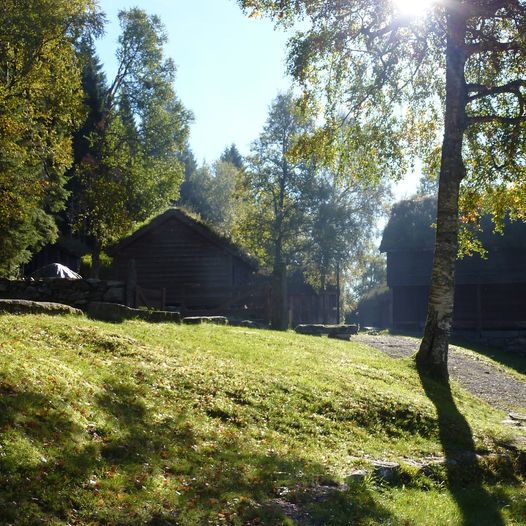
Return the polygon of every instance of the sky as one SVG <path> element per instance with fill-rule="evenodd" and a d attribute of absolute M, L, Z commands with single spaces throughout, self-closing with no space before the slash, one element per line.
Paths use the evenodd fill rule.
<path fill-rule="evenodd" d="M 286 91 L 292 83 L 285 73 L 286 44 L 287 38 L 283 31 L 275 31 L 272 23 L 265 19 L 251 19 L 245 16 L 234 0 L 100 0 L 101 9 L 106 13 L 108 20 L 106 34 L 96 48 L 110 80 L 115 70 L 115 52 L 119 30 L 117 15 L 119 10 L 134 7 L 143 8 L 147 13 L 159 15 L 169 35 L 165 53 L 174 60 L 178 68 L 175 86 L 179 98 L 194 114 L 195 120 L 191 127 L 190 144 L 198 161 L 215 161 L 226 147 L 234 142 L 243 154 L 248 154 L 250 144 L 261 132 L 271 100 L 281 91 Z"/>
<path fill-rule="evenodd" d="M 100 7 L 106 14 L 108 21 L 104 38 L 99 41 L 97 49 L 110 81 L 116 69 L 115 53 L 119 31 L 117 15 L 120 10 L 135 7 L 143 8 L 147 13 L 158 15 L 164 23 L 168 36 L 166 55 L 172 58 L 178 67 L 175 89 L 182 102 L 193 112 L 195 120 L 191 127 L 190 145 L 198 162 L 214 162 L 227 146 L 234 142 L 244 156 L 249 152 L 250 145 L 259 135 L 265 122 L 269 106 L 278 93 L 286 91 L 293 83 L 286 73 L 286 45 L 288 37 L 282 30 L 275 30 L 272 22 L 266 19 L 251 19 L 244 15 L 235 0 L 99 0 Z M 400 198 L 413 194 L 420 174 L 411 174 L 394 186 L 395 197 Z"/>

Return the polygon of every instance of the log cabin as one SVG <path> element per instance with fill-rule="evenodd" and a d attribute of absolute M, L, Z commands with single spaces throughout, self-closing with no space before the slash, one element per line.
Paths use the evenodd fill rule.
<path fill-rule="evenodd" d="M 491 220 L 486 216 L 482 222 L 482 231 L 479 238 L 487 252 L 486 258 L 476 254 L 457 260 L 453 331 L 458 334 L 479 333 L 497 331 L 522 331 L 526 329 L 526 224 L 519 222 L 506 222 L 503 235 L 495 233 Z M 436 202 L 431 197 L 399 202 L 394 206 L 391 216 L 383 234 L 380 250 L 387 254 L 387 282 L 392 294 L 392 314 L 391 327 L 401 331 L 422 331 L 425 322 L 435 240 Z"/>
<path fill-rule="evenodd" d="M 216 314 L 259 320 L 266 323 L 270 316 L 270 297 L 271 281 L 270 276 L 258 272 L 258 264 L 238 247 L 211 227 L 181 208 L 170 208 L 106 251 L 113 261 L 107 277 L 111 279 L 126 282 L 126 303 L 133 307 L 146 307 L 181 311 L 185 315 L 205 315 Z M 337 294 L 335 286 L 320 292 L 307 284 L 301 273 L 295 273 L 288 279 L 287 296 L 290 323 L 294 326 L 300 323 L 337 323 Z M 55 247 L 46 247 L 42 257 L 35 258 L 36 262 L 49 263 L 47 255 L 51 255 L 53 263 L 72 264 L 68 253 L 53 251 Z"/>
<path fill-rule="evenodd" d="M 318 291 L 312 285 L 308 284 L 302 272 L 296 271 L 287 279 L 287 294 L 288 302 L 289 324 L 293 327 L 299 324 L 311 323 L 332 324 L 339 324 L 337 307 L 339 298 L 338 294 L 337 287 L 333 285 L 328 285 L 325 290 Z"/>
<path fill-rule="evenodd" d="M 242 294 L 242 289 L 253 281 L 257 266 L 253 260 L 227 239 L 221 236 L 204 223 L 180 208 L 171 208 L 156 217 L 147 224 L 109 249 L 108 253 L 113 259 L 113 272 L 116 279 L 135 282 L 138 293 L 129 303 L 182 310 L 186 313 L 191 312 L 212 312 L 218 309 L 227 309 L 236 296 Z M 152 291 L 163 291 L 162 300 L 149 302 L 147 297 L 152 295 Z"/>

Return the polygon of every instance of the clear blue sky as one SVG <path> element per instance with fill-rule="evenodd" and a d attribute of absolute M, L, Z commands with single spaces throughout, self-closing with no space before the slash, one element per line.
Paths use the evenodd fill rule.
<path fill-rule="evenodd" d="M 179 67 L 175 87 L 182 102 L 194 113 L 195 121 L 191 129 L 191 146 L 198 161 L 214 161 L 228 145 L 235 142 L 243 154 L 248 153 L 250 143 L 258 136 L 265 120 L 269 104 L 279 91 L 286 91 L 292 82 L 285 74 L 286 41 L 288 37 L 281 31 L 275 31 L 271 22 L 263 19 L 250 19 L 245 16 L 234 0 L 99 0 L 100 7 L 106 13 L 108 20 L 106 35 L 98 44 L 98 52 L 110 80 L 115 70 L 114 54 L 119 31 L 117 16 L 119 10 L 137 6 L 152 14 L 158 14 L 166 27 L 169 40 L 166 51 Z"/>

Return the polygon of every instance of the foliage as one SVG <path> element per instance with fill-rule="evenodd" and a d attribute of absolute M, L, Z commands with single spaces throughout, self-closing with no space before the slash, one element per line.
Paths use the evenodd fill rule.
<path fill-rule="evenodd" d="M 101 252 L 100 257 L 100 263 L 99 278 L 103 280 L 110 280 L 114 277 L 114 273 L 112 267 L 113 259 L 104 252 Z M 81 258 L 79 273 L 86 279 L 90 278 L 92 274 L 92 265 L 93 267 L 92 256 L 89 254 L 84 254 Z"/>
<path fill-rule="evenodd" d="M 363 259 L 368 250 L 376 228 L 377 221 L 385 212 L 384 206 L 390 195 L 388 187 L 380 182 L 371 182 L 361 178 L 355 174 L 347 174 L 345 167 L 336 174 L 326 169 L 317 169 L 310 182 L 304 205 L 307 211 L 305 229 L 303 233 L 304 242 L 300 258 L 301 264 L 305 269 L 311 283 L 323 290 L 329 280 L 335 284 L 335 275 L 338 271 L 344 274 L 348 270 L 355 272 L 359 262 Z"/>
<path fill-rule="evenodd" d="M 266 122 L 260 136 L 251 146 L 251 154 L 246 160 L 247 166 L 242 179 L 241 194 L 245 204 L 237 218 L 237 224 L 234 230 L 235 237 L 261 259 L 265 266 L 274 270 L 283 264 L 289 264 L 300 249 L 298 239 L 304 226 L 305 206 L 304 195 L 314 171 L 312 163 L 299 158 L 291 158 L 289 154 L 297 139 L 304 133 L 312 129 L 312 121 L 303 115 L 295 103 L 292 94 L 279 94 L 271 104 Z"/>
<path fill-rule="evenodd" d="M 360 0 L 351 2 L 308 0 L 240 0 L 240 4 L 257 16 L 262 9 L 287 24 L 303 17 L 305 29 L 297 33 L 290 41 L 289 69 L 305 88 L 307 101 L 317 99 L 324 103 L 327 122 L 325 138 L 328 145 L 337 126 L 342 103 L 356 130 L 364 120 L 383 137 L 391 137 L 394 129 L 409 144 L 428 161 L 430 174 L 438 158 L 437 137 L 441 137 L 436 239 L 426 325 L 421 346 L 416 358 L 421 371 L 447 381 L 448 340 L 453 318 L 455 261 L 459 239 L 459 207 L 462 212 L 461 221 L 477 226 L 483 213 L 490 211 L 499 229 L 507 215 L 515 219 L 526 219 L 526 41 L 526 2 L 522 0 L 474 0 L 430 3 L 425 18 L 402 13 L 395 2 Z M 460 236 L 461 242 L 469 238 L 470 229 L 463 229 Z M 374 133 L 369 144 L 376 146 Z M 479 247 L 467 246 L 468 251 Z"/>
<path fill-rule="evenodd" d="M 220 161 L 231 163 L 233 165 L 239 170 L 242 170 L 244 167 L 244 161 L 242 156 L 237 148 L 235 144 L 233 144 L 226 148 L 220 157 Z"/>
<path fill-rule="evenodd" d="M 436 220 L 436 199 L 432 198 L 416 198 L 412 199 L 400 201 L 393 206 L 389 220 L 384 230 L 382 241 L 380 247 L 380 251 L 385 252 L 392 250 L 407 249 L 432 250 L 434 245 L 435 232 L 433 226 Z"/>
<path fill-rule="evenodd" d="M 95 33 L 100 26 L 91 0 L 27 0 L 21 1 L 5 0 L 0 7 L 0 255 L 0 275 L 12 275 L 20 264 L 28 261 L 33 251 L 56 239 L 57 231 L 53 215 L 62 208 L 66 197 L 64 173 L 72 163 L 71 134 L 82 119 L 82 95 L 80 83 L 80 68 L 74 46 L 79 35 L 90 25 Z"/>
<path fill-rule="evenodd" d="M 253 16 L 268 14 L 287 27 L 301 18 L 301 28 L 289 42 L 289 70 L 304 88 L 307 102 L 321 101 L 326 111 L 328 142 L 335 129 L 334 123 L 340 120 L 343 102 L 350 123 L 361 122 L 386 125 L 382 135 L 391 134 L 392 118 L 403 122 L 403 127 L 396 127 L 405 137 L 404 145 L 412 144 L 412 149 L 425 159 L 424 173 L 438 174 L 440 163 L 440 144 L 445 94 L 446 18 L 456 16 L 466 24 L 465 42 L 461 44 L 466 59 L 466 139 L 463 151 L 466 171 L 463 182 L 465 216 L 475 221 L 487 211 L 501 220 L 508 214 L 522 218 L 525 208 L 524 195 L 526 128 L 525 99 L 526 7 L 523 1 L 485 2 L 470 1 L 453 15 L 440 3 L 436 3 L 424 17 L 411 17 L 399 12 L 396 3 L 361 1 L 351 3 L 331 0 L 321 3 L 316 0 L 240 0 L 240 5 Z M 378 143 L 372 135 L 367 144 L 374 149 Z M 350 138 L 357 135 L 353 129 Z"/>
<path fill-rule="evenodd" d="M 91 45 L 85 45 L 86 63 L 84 85 L 89 115 L 89 129 L 81 130 L 77 137 L 80 152 L 72 186 L 75 190 L 71 206 L 74 227 L 77 231 L 94 239 L 94 251 L 107 245 L 130 230 L 134 223 L 142 221 L 176 200 L 183 175 L 183 167 L 179 157 L 185 147 L 191 115 L 182 105 L 173 91 L 175 67 L 172 61 L 164 57 L 163 45 L 167 42 L 164 30 L 159 17 L 147 15 L 138 8 L 119 12 L 121 34 L 116 54 L 118 61 L 117 73 L 110 85 L 98 72 L 99 67 Z"/>
<path fill-rule="evenodd" d="M 266 124 L 260 138 L 252 145 L 252 153 L 242 174 L 233 236 L 260 259 L 265 267 L 271 270 L 275 279 L 274 297 L 283 294 L 277 291 L 276 279 L 284 281 L 286 272 L 298 270 L 317 290 L 324 290 L 328 284 L 336 284 L 337 275 L 343 276 L 351 261 L 358 259 L 374 229 L 375 222 L 384 212 L 384 205 L 390 195 L 388 188 L 382 181 L 381 164 L 362 148 L 334 155 L 330 163 L 318 163 L 315 151 L 307 151 L 299 147 L 307 136 L 316 133 L 314 122 L 289 93 L 277 97 L 271 106 Z M 341 137 L 347 133 L 342 129 Z"/>
<path fill-rule="evenodd" d="M 285 329 L 287 325 L 287 303 L 286 284 L 287 267 L 301 250 L 300 240 L 305 222 L 305 192 L 314 173 L 314 162 L 308 156 L 294 157 L 290 155 L 295 142 L 303 135 L 313 129 L 313 121 L 305 113 L 301 112 L 291 93 L 278 95 L 269 108 L 268 116 L 262 132 L 251 148 L 251 155 L 247 160 L 247 168 L 242 173 L 242 182 L 240 186 L 241 202 L 236 218 L 236 225 L 233 230 L 235 238 L 252 253 L 261 259 L 264 265 L 272 271 L 271 316 L 271 327 L 278 329 Z"/>
<path fill-rule="evenodd" d="M 481 500 L 476 481 L 462 465 L 456 485 L 447 483 L 438 467 L 431 478 L 418 475 L 403 459 L 442 455 L 438 414 L 423 389 L 415 369 L 408 360 L 394 360 L 360 344 L 292 334 L 214 326 L 151 325 L 140 321 L 109 325 L 76 317 L 0 316 L 0 446 L 0 524 L 159 524 L 191 526 L 210 524 L 288 524 L 282 509 L 271 505 L 278 499 L 293 502 L 323 524 L 348 525 L 350 517 L 356 524 L 466 524 L 492 525 L 488 512 L 496 504 L 507 524 L 525 522 L 523 477 L 496 464 L 488 466 L 484 483 L 488 499 Z M 455 386 L 453 397 L 472 428 L 478 451 L 500 451 L 495 444 L 510 432 L 500 424 L 504 416 Z M 363 484 L 349 483 L 349 490 L 322 498 L 309 492 L 318 487 L 342 482 L 363 457 L 403 462 L 403 485 L 391 487 L 368 478 Z M 466 447 L 451 414 L 440 424 L 461 453 Z M 438 396 L 446 398 L 446 389 L 437 385 Z"/>
<path fill-rule="evenodd" d="M 236 190 L 240 181 L 241 173 L 235 164 L 222 160 L 218 160 L 211 166 L 205 164 L 189 173 L 181 189 L 181 195 L 180 204 L 196 213 L 205 220 L 212 223 L 220 230 L 226 233 L 230 233 L 234 220 L 238 203 Z"/>
<path fill-rule="evenodd" d="M 386 257 L 380 253 L 377 247 L 369 244 L 364 251 L 361 257 L 351 266 L 351 285 L 352 293 L 356 301 L 358 301 L 367 295 L 371 291 L 386 287 L 387 283 L 387 274 Z"/>

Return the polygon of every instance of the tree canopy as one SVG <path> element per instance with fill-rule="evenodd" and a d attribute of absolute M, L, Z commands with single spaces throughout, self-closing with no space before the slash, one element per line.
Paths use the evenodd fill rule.
<path fill-rule="evenodd" d="M 400 132 L 399 138 L 424 158 L 430 170 L 439 166 L 436 246 L 427 325 L 417 361 L 422 370 L 438 378 L 447 378 L 447 347 L 453 312 L 454 268 L 461 224 L 478 224 L 483 211 L 491 211 L 499 226 L 507 215 L 517 219 L 526 217 L 525 177 L 526 131 L 526 3 L 522 0 L 476 0 L 433 3 L 423 18 L 400 12 L 395 2 L 389 3 L 379 0 L 358 0 L 351 2 L 336 0 L 240 0 L 240 4 L 254 17 L 265 11 L 285 26 L 301 19 L 305 27 L 290 40 L 289 69 L 304 88 L 306 101 L 320 100 L 325 108 L 326 123 L 325 144 L 329 145 L 341 114 L 354 123 L 367 123 L 378 133 L 370 135 L 369 141 L 372 146 L 376 137 Z M 441 149 L 437 147 L 439 131 L 444 129 Z"/>
<path fill-rule="evenodd" d="M 5 0 L 0 6 L 0 255 L 0 275 L 12 275 L 20 264 L 28 261 L 32 252 L 56 238 L 57 232 L 53 215 L 63 207 L 66 197 L 64 189 L 64 175 L 72 162 L 71 135 L 82 120 L 81 65 L 75 52 L 75 45 L 84 31 L 96 32 L 100 30 L 100 18 L 96 13 L 94 3 L 89 0 L 41 0 L 23 1 Z"/>
<path fill-rule="evenodd" d="M 85 63 L 84 86 L 89 118 L 84 128 L 77 134 L 78 158 L 71 184 L 73 191 L 71 213 L 73 225 L 77 231 L 93 238 L 94 264 L 95 270 L 98 250 L 126 233 L 134 223 L 143 221 L 167 206 L 177 199 L 184 169 L 179 157 L 186 145 L 191 117 L 174 92 L 175 67 L 172 61 L 164 56 L 163 46 L 166 42 L 166 35 L 158 16 L 149 16 L 138 8 L 119 12 L 121 33 L 116 54 L 118 64 L 116 76 L 110 84 L 100 74 L 93 48 L 89 43 L 84 46 Z"/>
<path fill-rule="evenodd" d="M 277 329 L 286 325 L 284 301 L 287 275 L 297 271 L 319 291 L 324 291 L 329 284 L 335 285 L 341 272 L 349 268 L 352 258 L 357 258 L 374 230 L 376 220 L 383 212 L 383 204 L 390 195 L 378 172 L 380 165 L 371 159 L 367 168 L 361 168 L 362 151 L 356 149 L 352 153 L 355 162 L 347 163 L 348 155 L 342 156 L 337 163 L 335 157 L 330 167 L 317 162 L 315 153 L 298 151 L 297 147 L 306 133 L 316 133 L 314 119 L 304 112 L 291 93 L 278 95 L 270 107 L 267 121 L 259 138 L 254 143 L 242 173 L 233 236 L 258 257 L 263 266 L 271 270 L 273 278 L 273 324 Z M 367 170 L 367 177 L 359 178 L 359 169 Z"/>

